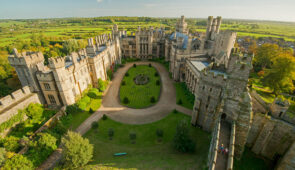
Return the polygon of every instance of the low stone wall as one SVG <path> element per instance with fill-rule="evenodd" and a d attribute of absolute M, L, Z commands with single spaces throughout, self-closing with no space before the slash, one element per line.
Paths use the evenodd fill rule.
<path fill-rule="evenodd" d="M 271 117 L 264 114 L 255 113 L 252 124 L 247 141 L 247 146 L 251 148 L 251 149 L 255 154 L 263 156 L 269 159 L 274 159 L 275 155 L 279 156 L 283 156 L 287 151 L 295 140 L 295 126 L 287 122 L 277 119 Z"/>
<path fill-rule="evenodd" d="M 0 124 L 10 119 L 10 118 L 18 113 L 18 110 L 22 109 L 26 107 L 31 103 L 41 103 L 36 93 L 31 93 L 31 92 L 28 86 L 26 86 L 14 92 L 10 95 L 4 97 L 0 99 Z"/>
<path fill-rule="evenodd" d="M 255 99 L 259 104 L 263 106 L 266 111 L 269 110 L 269 106 L 260 96 L 255 90 L 251 90 L 251 92 L 250 93 L 252 98 L 256 98 Z"/>
<path fill-rule="evenodd" d="M 235 140 L 235 134 L 236 126 L 234 121 L 232 124 L 231 130 L 230 143 L 229 148 L 228 159 L 227 166 L 227 170 L 232 170 L 233 168 L 234 160 L 234 156 Z"/>
<path fill-rule="evenodd" d="M 216 160 L 217 162 L 218 148 L 219 143 L 220 129 L 220 121 L 219 119 L 212 133 L 212 136 L 209 150 L 208 161 L 208 169 L 211 170 L 215 170 Z"/>

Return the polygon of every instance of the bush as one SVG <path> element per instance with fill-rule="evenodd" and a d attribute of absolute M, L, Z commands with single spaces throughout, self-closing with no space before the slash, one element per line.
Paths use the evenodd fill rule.
<path fill-rule="evenodd" d="M 129 135 L 131 142 L 132 143 L 134 144 L 136 139 L 136 133 L 135 132 L 131 132 Z"/>
<path fill-rule="evenodd" d="M 107 74 L 108 80 L 112 80 L 113 78 L 113 72 L 110 68 L 107 72 Z"/>
<path fill-rule="evenodd" d="M 66 133 L 67 129 L 64 124 L 60 121 L 59 120 L 53 128 L 52 127 L 52 132 L 57 134 L 62 135 L 65 133 Z"/>
<path fill-rule="evenodd" d="M 99 98 L 100 92 L 99 94 L 99 90 L 95 88 L 92 88 L 88 91 L 87 96 L 94 99 L 95 99 Z"/>
<path fill-rule="evenodd" d="M 129 75 L 129 73 L 127 71 L 125 75 L 127 78 Z"/>
<path fill-rule="evenodd" d="M 63 157 L 64 167 L 71 169 L 76 169 L 74 168 L 82 167 L 85 165 L 92 159 L 93 155 L 93 145 L 90 144 L 88 139 L 84 139 L 79 133 L 68 131 L 66 135 L 62 138 L 62 151 Z"/>
<path fill-rule="evenodd" d="M 6 161 L 3 167 L 3 170 L 20 169 L 28 170 L 33 169 L 34 169 L 33 166 L 32 162 L 25 157 L 25 156 L 18 154 L 16 154 L 16 155 Z"/>
<path fill-rule="evenodd" d="M 37 120 L 41 118 L 44 110 L 42 105 L 37 103 L 31 103 L 26 109 L 26 114 L 30 119 Z"/>
<path fill-rule="evenodd" d="M 4 132 L 6 130 L 10 128 L 15 124 L 24 120 L 25 112 L 22 110 L 18 111 L 18 114 L 15 115 L 8 120 L 4 122 L 0 125 L 0 132 Z"/>
<path fill-rule="evenodd" d="M 122 86 L 126 85 L 126 82 L 124 81 L 123 80 L 121 84 Z"/>
<path fill-rule="evenodd" d="M 195 148 L 195 144 L 192 140 L 189 135 L 188 123 L 184 120 L 183 120 L 179 122 L 176 129 L 176 133 L 174 137 L 173 144 L 175 149 L 181 152 L 187 153 L 188 152 L 194 152 Z"/>
<path fill-rule="evenodd" d="M 159 87 L 160 83 L 160 80 L 157 80 L 156 82 L 156 86 L 157 84 Z"/>
<path fill-rule="evenodd" d="M 78 108 L 77 104 L 72 104 L 74 105 L 70 105 L 66 107 L 66 113 L 69 114 L 73 114 L 77 113 L 81 111 L 82 110 Z"/>
<path fill-rule="evenodd" d="M 87 95 L 83 97 L 77 102 L 78 108 L 85 111 L 86 109 L 86 108 L 90 102 L 91 101 L 90 97 L 88 97 Z"/>
<path fill-rule="evenodd" d="M 173 113 L 177 113 L 179 112 L 175 109 L 174 108 Z"/>
<path fill-rule="evenodd" d="M 54 150 L 57 149 L 57 138 L 52 135 L 49 133 L 40 133 L 36 135 L 38 136 L 37 137 L 36 142 L 31 145 L 32 146 L 36 149 L 41 151 L 45 150 L 49 152 Z"/>
<path fill-rule="evenodd" d="M 177 103 L 177 104 L 182 105 L 183 103 L 181 99 L 179 99 Z"/>
<path fill-rule="evenodd" d="M 158 72 L 155 72 L 154 76 L 157 77 L 159 76 Z"/>
<path fill-rule="evenodd" d="M 91 114 L 95 112 L 90 106 L 89 113 Z"/>
<path fill-rule="evenodd" d="M 111 141 L 112 139 L 112 138 L 114 135 L 114 131 L 111 127 L 108 131 L 108 135 L 110 139 Z"/>
<path fill-rule="evenodd" d="M 19 138 L 12 136 L 7 136 L 9 137 L 5 137 L 4 140 L 3 138 L 1 142 L 5 149 L 8 151 L 12 152 L 16 152 L 20 149 Z"/>
<path fill-rule="evenodd" d="M 99 126 L 98 122 L 93 122 L 92 124 L 92 128 L 95 129 L 97 129 Z"/>
<path fill-rule="evenodd" d="M 150 62 L 148 66 L 151 67 L 152 67 L 152 66 Z"/>
<path fill-rule="evenodd" d="M 136 64 L 133 64 L 133 67 L 136 68 Z"/>
<path fill-rule="evenodd" d="M 126 97 L 124 97 L 123 102 L 124 104 L 128 104 L 129 103 L 129 99 Z"/>
<path fill-rule="evenodd" d="M 100 92 L 102 92 L 106 90 L 106 82 L 104 82 L 100 77 L 98 80 L 98 88 Z"/>
<path fill-rule="evenodd" d="M 103 113 L 102 120 L 107 120 L 107 116 L 104 114 Z"/>
<path fill-rule="evenodd" d="M 0 148 L 0 165 L 1 167 L 4 163 L 6 159 L 6 153 L 7 153 L 5 149 L 6 148 Z"/>
<path fill-rule="evenodd" d="M 151 103 L 155 103 L 156 101 L 154 96 L 152 96 L 150 100 Z"/>

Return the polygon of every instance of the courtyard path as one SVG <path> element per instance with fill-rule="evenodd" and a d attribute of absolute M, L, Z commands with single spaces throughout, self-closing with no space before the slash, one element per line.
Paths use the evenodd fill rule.
<path fill-rule="evenodd" d="M 128 63 L 123 67 L 118 69 L 114 76 L 114 77 L 104 94 L 101 107 L 80 125 L 75 131 L 82 135 L 86 133 L 91 127 L 92 123 L 98 121 L 104 113 L 113 120 L 124 123 L 129 124 L 142 124 L 151 123 L 162 119 L 170 113 L 175 109 L 187 115 L 191 115 L 193 111 L 176 104 L 176 93 L 175 88 L 173 84 L 173 80 L 169 78 L 169 73 L 163 65 L 155 62 L 131 62 L 133 63 Z M 146 65 L 150 63 L 157 69 L 160 75 L 162 83 L 162 88 L 160 97 L 158 102 L 154 105 L 150 107 L 142 109 L 134 109 L 126 107 L 121 105 L 119 99 L 119 90 L 121 82 L 125 74 L 128 70 L 134 63 L 138 65 Z M 58 148 L 38 169 L 43 170 L 52 169 L 61 158 L 61 148 Z"/>

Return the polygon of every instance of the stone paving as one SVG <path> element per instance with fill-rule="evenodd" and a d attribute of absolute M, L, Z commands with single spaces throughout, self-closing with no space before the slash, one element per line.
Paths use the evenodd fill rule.
<path fill-rule="evenodd" d="M 114 79 L 110 83 L 109 87 L 104 94 L 102 104 L 100 108 L 79 126 L 75 131 L 83 135 L 90 129 L 93 122 L 98 121 L 104 113 L 113 120 L 124 123 L 129 124 L 144 124 L 154 122 L 160 120 L 166 116 L 170 113 L 175 109 L 187 115 L 191 115 L 192 111 L 176 104 L 176 94 L 175 89 L 173 84 L 173 80 L 170 79 L 169 74 L 164 66 L 158 63 L 152 62 L 135 62 L 131 63 L 127 63 L 123 68 L 119 68 L 114 75 Z M 126 107 L 121 105 L 119 99 L 119 90 L 121 82 L 126 72 L 135 63 L 140 65 L 152 63 L 152 66 L 157 69 L 161 77 L 162 85 L 162 89 L 159 101 L 154 105 L 150 107 L 142 109 L 135 109 Z M 61 156 L 61 150 L 60 148 L 52 154 L 38 169 L 49 169 L 55 166 L 56 163 L 60 160 Z"/>
<path fill-rule="evenodd" d="M 228 148 L 229 149 L 230 136 L 231 130 L 230 124 L 222 120 L 221 121 L 220 128 L 219 145 L 219 147 L 222 143 L 224 146 L 224 148 Z M 227 168 L 228 156 L 227 154 L 223 154 L 218 152 L 216 163 L 216 170 L 226 170 Z"/>

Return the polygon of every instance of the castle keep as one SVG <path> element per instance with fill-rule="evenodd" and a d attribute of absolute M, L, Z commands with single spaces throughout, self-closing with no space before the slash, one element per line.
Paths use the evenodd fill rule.
<path fill-rule="evenodd" d="M 295 168 L 295 154 L 291 149 L 295 146 L 294 124 L 280 119 L 281 111 L 276 111 L 276 118 L 272 118 L 259 114 L 252 114 L 252 98 L 247 87 L 249 73 L 252 68 L 252 54 L 240 54 L 234 47 L 237 33 L 230 31 L 220 31 L 222 17 L 208 17 L 206 33 L 190 35 L 184 15 L 176 24 L 175 31 L 167 35 L 163 28 L 138 28 L 136 32 L 129 35 L 124 30 L 119 31 L 118 25 L 114 25 L 112 33 L 102 35 L 88 39 L 88 44 L 86 48 L 67 56 L 49 59 L 49 64 L 44 66 L 44 55 L 40 52 L 27 52 L 19 53 L 15 48 L 13 55 L 8 57 L 10 64 L 14 67 L 23 86 L 29 86 L 23 89 L 25 95 L 31 95 L 28 90 L 38 95 L 41 103 L 51 106 L 67 106 L 75 103 L 77 97 L 90 85 L 98 88 L 98 79 L 106 80 L 108 70 L 120 63 L 122 58 L 130 58 L 147 59 L 164 57 L 170 64 L 169 71 L 175 81 L 185 82 L 190 91 L 195 95 L 195 99 L 191 122 L 193 126 L 198 126 L 207 131 L 213 132 L 208 159 L 209 169 L 215 169 L 216 162 L 219 158 L 217 152 L 218 145 L 222 143 L 229 146 L 229 154 L 227 164 L 227 169 L 233 169 L 233 156 L 241 157 L 246 144 L 255 153 L 274 160 L 282 156 L 282 161 L 277 168 L 288 169 Z M 1 105 L 7 106 L 7 100 L 1 99 Z"/>

